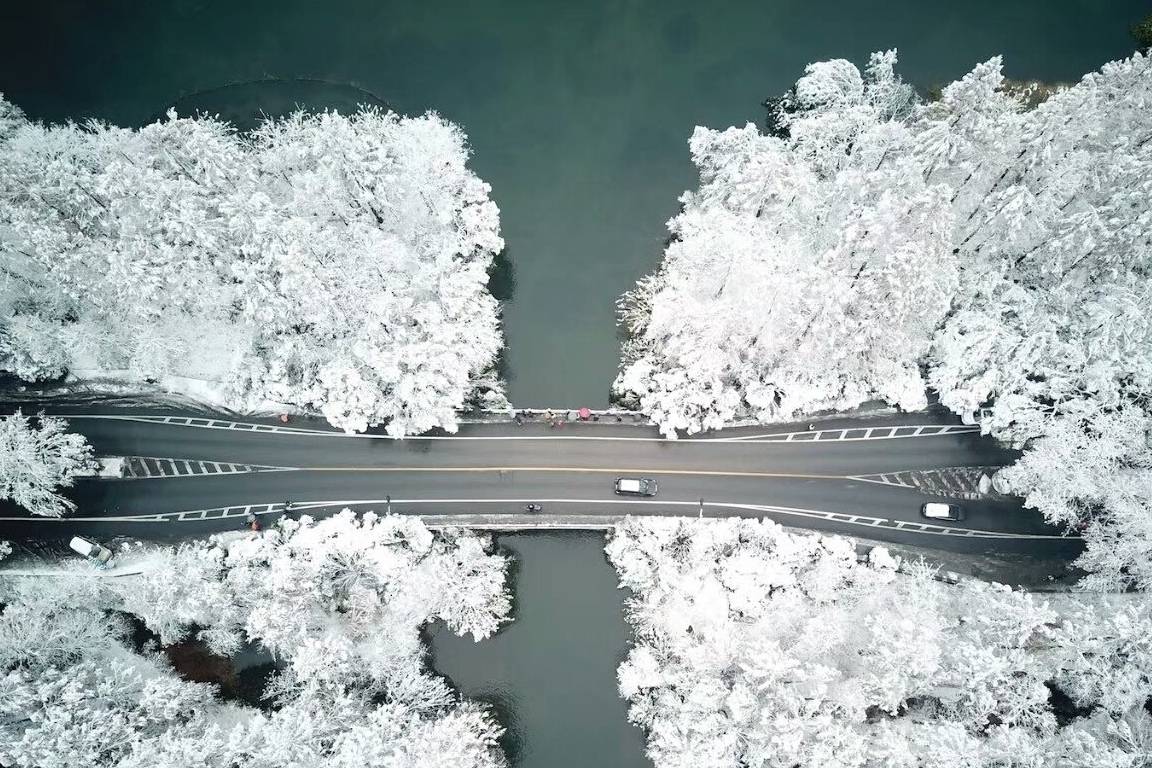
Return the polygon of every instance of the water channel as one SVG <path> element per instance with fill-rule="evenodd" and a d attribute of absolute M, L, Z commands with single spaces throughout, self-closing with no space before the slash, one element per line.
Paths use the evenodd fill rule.
<path fill-rule="evenodd" d="M 604 536 L 590 531 L 501 535 L 496 544 L 515 558 L 511 580 L 515 593 L 513 621 L 492 638 L 478 643 L 437 627 L 431 634 L 433 668 L 446 675 L 465 697 L 483 700 L 493 706 L 507 731 L 502 744 L 516 768 L 584 768 L 588 766 L 651 768 L 643 752 L 643 732 L 627 723 L 625 702 L 616 694 L 616 667 L 627 652 L 628 629 L 623 619 L 615 572 L 604 556 Z"/>
<path fill-rule="evenodd" d="M 667 219 L 676 213 L 678 195 L 696 182 L 685 144 L 695 124 L 720 127 L 763 119 L 760 101 L 789 87 L 809 61 L 842 56 L 862 63 L 872 50 L 897 47 L 904 77 L 924 90 L 962 76 L 975 63 L 1001 52 L 1010 78 L 1068 81 L 1132 50 L 1128 27 L 1151 10 L 1146 0 L 887 0 L 777 0 L 698 2 L 686 0 L 409 0 L 173 0 L 167 1 L 12 0 L 0 6 L 0 91 L 34 118 L 49 121 L 94 117 L 129 126 L 149 121 L 175 103 L 183 113 L 203 109 L 240 121 L 301 106 L 349 108 L 359 101 L 386 102 L 406 114 L 434 109 L 465 128 L 474 150 L 473 167 L 492 186 L 508 248 L 502 276 L 510 395 L 517 406 L 605 406 L 619 355 L 613 304 L 618 295 L 659 262 Z M 499 543 L 516 556 L 516 620 L 493 639 L 477 645 L 437 632 L 432 639 L 435 665 L 467 695 L 493 702 L 509 731 L 504 743 L 519 768 L 645 767 L 642 734 L 627 724 L 613 674 L 628 644 L 619 591 L 596 534 L 502 536 Z"/>

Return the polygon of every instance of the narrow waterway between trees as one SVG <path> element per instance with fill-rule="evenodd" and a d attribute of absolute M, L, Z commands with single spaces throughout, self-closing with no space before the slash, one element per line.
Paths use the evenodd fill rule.
<path fill-rule="evenodd" d="M 616 574 L 603 553 L 604 537 L 594 533 L 561 532 L 498 536 L 497 544 L 515 559 L 510 575 L 515 598 L 513 621 L 491 639 L 476 643 L 437 626 L 430 632 L 433 668 L 449 678 L 464 696 L 492 704 L 507 730 L 503 743 L 512 765 L 521 768 L 585 768 L 592 766 L 643 768 L 651 765 L 643 753 L 643 732 L 627 723 L 625 702 L 616 693 L 616 667 L 626 654 L 629 634 L 621 612 L 625 593 L 616 588 Z"/>

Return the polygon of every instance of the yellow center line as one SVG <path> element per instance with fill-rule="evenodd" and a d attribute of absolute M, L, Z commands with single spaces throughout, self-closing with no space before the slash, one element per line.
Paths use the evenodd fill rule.
<path fill-rule="evenodd" d="M 838 475 L 709 470 L 673 469 L 617 468 L 545 467 L 514 467 L 495 466 L 491 467 L 301 467 L 297 469 L 301 471 L 318 472 L 408 472 L 445 473 L 460 472 L 475 473 L 498 472 L 546 472 L 569 473 L 592 473 L 622 475 L 686 475 L 797 479 L 849 480 L 854 478 Z"/>

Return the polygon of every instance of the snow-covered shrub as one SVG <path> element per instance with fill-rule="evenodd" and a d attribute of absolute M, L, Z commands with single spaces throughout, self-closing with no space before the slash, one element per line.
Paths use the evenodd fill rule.
<path fill-rule="evenodd" d="M 756 766 L 890 768 L 1080 765 L 1138 768 L 1152 755 L 1152 718 L 1142 707 L 1152 694 L 1151 603 L 1144 598 L 1057 605 L 999 585 L 970 581 L 951 586 L 935 581 L 929 568 L 912 565 L 901 573 L 884 562 L 859 564 L 852 543 L 839 538 L 792 534 L 770 521 L 631 518 L 617 528 L 605 550 L 633 597 L 626 608 L 637 642 L 619 669 L 620 692 L 631 702 L 630 718 L 648 731 L 648 753 L 658 768 L 701 766 Z M 1064 693 L 1084 716 L 1055 710 L 1050 685 Z"/>

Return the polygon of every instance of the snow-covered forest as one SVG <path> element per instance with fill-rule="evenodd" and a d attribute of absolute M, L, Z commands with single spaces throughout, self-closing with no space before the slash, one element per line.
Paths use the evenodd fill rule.
<path fill-rule="evenodd" d="M 930 385 L 945 406 L 967 417 L 982 412 L 983 431 L 1031 451 L 1004 479 L 1053 521 L 1083 528 L 1090 549 L 1080 564 L 1093 573 L 1086 585 L 1103 589 L 1152 586 L 1152 147 L 1152 59 L 1140 54 L 1108 65 L 1029 108 L 1027 95 L 1006 86 L 999 58 L 982 63 L 931 101 L 922 101 L 895 73 L 895 52 L 874 54 L 864 71 L 844 59 L 812 64 L 771 115 L 771 135 L 751 125 L 719 131 L 697 127 L 689 145 L 701 179 L 699 189 L 685 193 L 662 266 L 622 299 L 622 315 L 631 333 L 615 388 L 669 433 L 713 428 L 742 417 L 770 422 L 881 399 L 905 409 L 922 408 Z"/>
<path fill-rule="evenodd" d="M 209 117 L 169 118 L 134 131 L 95 122 L 47 126 L 28 121 L 16 106 L 0 98 L 0 369 L 31 381 L 71 376 L 156 383 L 237 410 L 273 402 L 315 408 L 341 429 L 359 430 L 384 422 L 395 435 L 456 426 L 456 411 L 472 399 L 503 399 L 492 368 L 502 343 L 496 302 L 486 289 L 487 269 L 502 247 L 497 206 L 489 199 L 489 187 L 467 168 L 468 151 L 462 130 L 432 113 L 412 119 L 367 108 L 353 115 L 300 113 L 268 121 L 248 135 Z"/>
<path fill-rule="evenodd" d="M 633 518 L 617 528 L 606 550 L 631 598 L 627 609 L 637 642 L 619 669 L 620 691 L 631 702 L 630 718 L 648 731 L 648 751 L 657 768 L 772 766 L 795 768 L 975 768 L 1010 765 L 1025 768 L 1141 768 L 1152 757 L 1152 641 L 1152 604 L 1145 595 L 1047 598 L 984 582 L 941 583 L 920 564 L 895 570 L 896 560 L 880 549 L 868 564 L 858 563 L 854 544 L 846 539 L 789 533 L 770 521 Z"/>
<path fill-rule="evenodd" d="M 257 536 L 217 544 L 197 543 L 155 553 L 137 564 L 147 569 L 146 575 L 96 578 L 84 565 L 72 577 L 0 577 L 0 763 L 18 768 L 73 768 L 83 766 L 130 768 L 359 768 L 367 765 L 396 767 L 493 768 L 506 764 L 496 741 L 502 731 L 484 708 L 459 699 L 442 680 L 426 671 L 419 629 L 432 620 L 443 620 L 454 632 L 486 638 L 508 617 L 511 602 L 505 587 L 505 558 L 489 552 L 488 540 L 466 533 L 431 534 L 416 518 L 356 516 L 347 511 L 318 523 L 305 518 Z M 184 681 L 154 647 L 135 650 L 130 621 L 142 623 L 164 646 L 194 637 L 218 655 L 231 655 L 245 643 L 260 643 L 283 663 L 266 690 L 267 706 L 260 709 L 221 698 L 213 684 Z"/>

